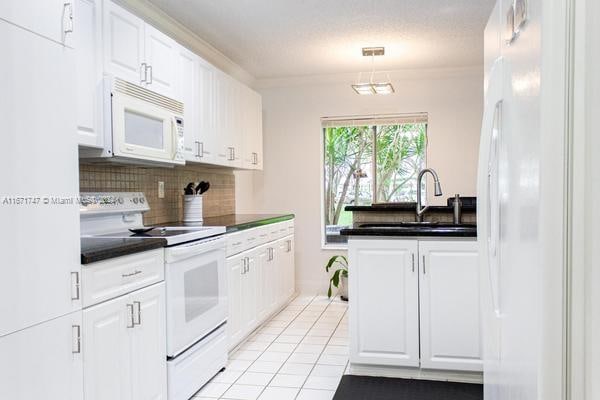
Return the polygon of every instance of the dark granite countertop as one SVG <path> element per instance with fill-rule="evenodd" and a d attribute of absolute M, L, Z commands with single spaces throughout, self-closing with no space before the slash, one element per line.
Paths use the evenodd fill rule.
<path fill-rule="evenodd" d="M 226 233 L 228 233 L 248 229 L 289 220 L 295 218 L 294 214 L 231 214 L 227 215 L 214 217 L 209 217 L 204 219 L 203 226 L 226 226 Z"/>
<path fill-rule="evenodd" d="M 81 263 L 85 264 L 158 248 L 165 247 L 167 243 L 166 239 L 160 238 L 127 239 L 92 237 L 81 238 Z M 226 226 L 226 233 L 229 233 L 288 220 L 295 218 L 293 214 L 232 214 L 222 216 L 205 218 L 202 226 Z M 168 223 L 162 224 L 156 226 L 185 226 L 186 224 L 182 222 L 172 222 Z"/>
<path fill-rule="evenodd" d="M 477 228 L 475 224 L 463 224 L 457 225 L 444 223 L 419 225 L 412 223 L 361 223 L 340 231 L 340 235 L 353 236 L 387 236 L 410 237 L 477 237 Z"/>
<path fill-rule="evenodd" d="M 405 202 L 401 203 L 383 203 L 361 206 L 346 206 L 345 211 L 376 212 L 410 211 L 414 212 L 416 208 L 416 202 Z M 430 206 L 425 213 L 453 213 L 453 206 Z M 463 212 L 476 212 L 476 206 L 463 205 L 461 208 Z"/>
<path fill-rule="evenodd" d="M 117 257 L 164 247 L 167 243 L 166 239 L 162 238 L 152 238 L 136 239 L 124 238 L 122 239 L 116 238 L 81 237 L 81 264 L 87 264 Z"/>

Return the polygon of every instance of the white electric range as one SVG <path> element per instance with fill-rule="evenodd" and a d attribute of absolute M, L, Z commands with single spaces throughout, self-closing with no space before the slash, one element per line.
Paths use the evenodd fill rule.
<path fill-rule="evenodd" d="M 166 291 L 168 398 L 172 400 L 187 400 L 224 367 L 227 361 L 227 350 L 226 325 L 228 308 L 227 301 L 226 248 L 225 227 L 177 226 L 145 227 L 143 223 L 143 213 L 150 210 L 143 193 L 134 192 L 118 193 L 81 193 L 80 219 L 82 237 L 108 238 L 124 238 L 142 240 L 149 238 L 165 238 L 167 245 L 165 249 L 165 275 Z"/>

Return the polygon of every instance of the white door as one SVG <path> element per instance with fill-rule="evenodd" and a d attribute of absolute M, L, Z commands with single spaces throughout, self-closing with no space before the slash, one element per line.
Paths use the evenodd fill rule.
<path fill-rule="evenodd" d="M 123 400 L 128 400 L 132 398 L 131 351 L 131 340 L 132 332 L 136 327 L 133 312 L 133 305 L 128 295 L 125 295 L 89 308 L 83 311 L 83 334 L 82 338 L 85 361 L 84 372 L 85 394 L 86 400 L 102 400 L 106 399 Z"/>
<path fill-rule="evenodd" d="M 378 238 L 373 240 L 363 239 L 349 239 L 349 296 L 352 300 L 349 304 L 350 362 L 355 363 L 400 366 L 419 366 L 418 272 L 415 264 L 418 250 L 417 241 Z"/>
<path fill-rule="evenodd" d="M 245 271 L 245 266 L 244 255 L 240 254 L 228 259 L 227 261 L 228 273 L 228 299 L 229 309 L 227 325 L 230 349 L 239 343 L 243 337 L 244 332 L 242 332 L 242 282 Z"/>
<path fill-rule="evenodd" d="M 77 340 L 77 336 L 80 332 L 82 324 L 80 311 L 79 311 L 0 338 L 0 399 L 15 400 L 48 399 L 77 400 L 83 400 L 83 360 L 80 345 Z"/>
<path fill-rule="evenodd" d="M 175 97 L 175 91 L 177 71 L 178 45 L 175 41 L 155 28 L 147 24 L 145 26 L 145 59 L 148 69 L 146 81 L 147 88 L 168 97 Z"/>
<path fill-rule="evenodd" d="M 73 78 L 75 74 L 73 50 L 0 20 L 0 53 L 4 56 L 0 67 L 0 119 L 2 123 L 4 152 L 0 160 L 0 178 L 3 203 L 0 207 L 0 219 L 4 227 L 0 235 L 3 250 L 0 268 L 0 336 L 71 312 L 81 307 L 80 294 L 74 287 L 80 273 L 79 209 L 76 200 L 78 193 L 78 164 L 74 107 L 75 92 Z M 48 233 L 59 226 L 60 232 Z"/>
<path fill-rule="evenodd" d="M 216 162 L 217 158 L 218 134 L 216 126 L 216 114 L 217 106 L 216 102 L 215 71 L 214 67 L 200 58 L 198 65 L 198 103 L 196 110 L 198 117 L 198 139 L 200 148 L 201 162 L 211 164 Z"/>
<path fill-rule="evenodd" d="M 79 145 L 102 148 L 104 144 L 104 137 L 102 127 L 102 92 L 103 83 L 102 76 L 101 31 L 102 27 L 101 0 L 74 0 L 74 40 L 76 71 L 76 112 L 78 141 Z"/>
<path fill-rule="evenodd" d="M 199 92 L 198 77 L 198 56 L 192 52 L 181 46 L 178 46 L 177 57 L 178 66 L 177 71 L 177 84 L 176 97 L 182 101 L 184 105 L 184 156 L 187 161 L 193 161 L 198 162 L 202 160 L 201 147 L 198 137 L 199 133 L 198 121 L 199 111 L 198 97 L 202 94 Z"/>
<path fill-rule="evenodd" d="M 58 43 L 65 43 L 69 46 L 70 35 L 73 30 L 72 24 L 73 18 L 73 0 L 47 0 L 43 1 L 35 0 L 5 0 L 0 2 L 0 18 L 11 23 L 52 40 Z"/>
<path fill-rule="evenodd" d="M 439 240 L 439 241 L 419 241 L 419 277 L 421 368 L 473 371 L 482 371 L 482 344 L 479 276 L 480 274 L 476 241 L 461 241 Z"/>
<path fill-rule="evenodd" d="M 121 7 L 117 5 L 110 0 L 104 0 L 103 16 L 104 16 L 103 24 L 104 67 L 105 72 L 138 85 L 145 84 L 147 77 L 147 70 L 144 58 L 144 45 L 145 35 L 144 31 L 145 25 L 144 21 Z"/>
<path fill-rule="evenodd" d="M 166 341 L 165 290 L 165 283 L 160 283 L 132 293 L 129 297 L 134 309 L 134 318 L 135 328 L 131 330 L 131 363 L 132 367 L 131 376 L 132 391 L 134 400 L 167 400 Z"/>

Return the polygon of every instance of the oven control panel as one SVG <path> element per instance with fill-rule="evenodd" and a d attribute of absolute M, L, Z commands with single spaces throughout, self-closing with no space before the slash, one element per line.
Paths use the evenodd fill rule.
<path fill-rule="evenodd" d="M 144 212 L 150 210 L 145 196 L 142 192 L 85 192 L 80 194 L 79 199 L 80 209 L 80 213 L 125 212 Z"/>

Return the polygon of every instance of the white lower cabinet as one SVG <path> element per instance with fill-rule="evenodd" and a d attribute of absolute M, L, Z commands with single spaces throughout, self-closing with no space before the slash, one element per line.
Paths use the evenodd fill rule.
<path fill-rule="evenodd" d="M 350 331 L 351 343 L 350 352 L 351 362 L 358 363 L 398 366 L 410 366 L 414 367 L 419 365 L 419 349 L 418 272 L 414 266 L 414 261 L 417 255 L 418 246 L 416 241 L 406 240 L 358 240 L 350 239 L 349 244 L 349 263 Z"/>
<path fill-rule="evenodd" d="M 83 400 L 83 359 L 82 355 L 80 337 L 82 322 L 82 311 L 78 311 L 0 338 L 0 399 L 20 400 L 43 399 Z"/>
<path fill-rule="evenodd" d="M 404 240 L 395 238 L 359 239 L 349 240 L 350 352 L 350 363 L 402 367 L 417 367 L 434 370 L 482 371 L 482 362 L 480 327 L 478 255 L 476 241 L 438 239 L 434 240 Z"/>
<path fill-rule="evenodd" d="M 136 400 L 149 399 L 155 400 L 167 398 L 166 369 L 165 290 L 163 282 L 151 286 L 88 308 L 83 311 L 83 334 L 82 339 L 85 358 L 84 372 L 85 400 L 95 400 L 111 399 L 118 400 L 132 399 Z"/>
<path fill-rule="evenodd" d="M 420 322 L 421 368 L 436 369 L 482 371 L 482 350 L 478 255 L 475 242 L 443 241 L 419 241 L 420 272 L 419 276 L 420 306 Z"/>
<path fill-rule="evenodd" d="M 295 293 L 293 242 L 293 234 L 285 237 L 263 243 L 227 258 L 229 288 L 228 286 L 229 304 L 228 327 L 229 349 L 233 348 L 283 305 Z M 254 232 L 244 230 L 244 236 L 254 236 L 258 238 L 265 236 L 258 232 Z M 231 244 L 240 242 L 240 234 L 232 234 L 230 240 Z"/>

